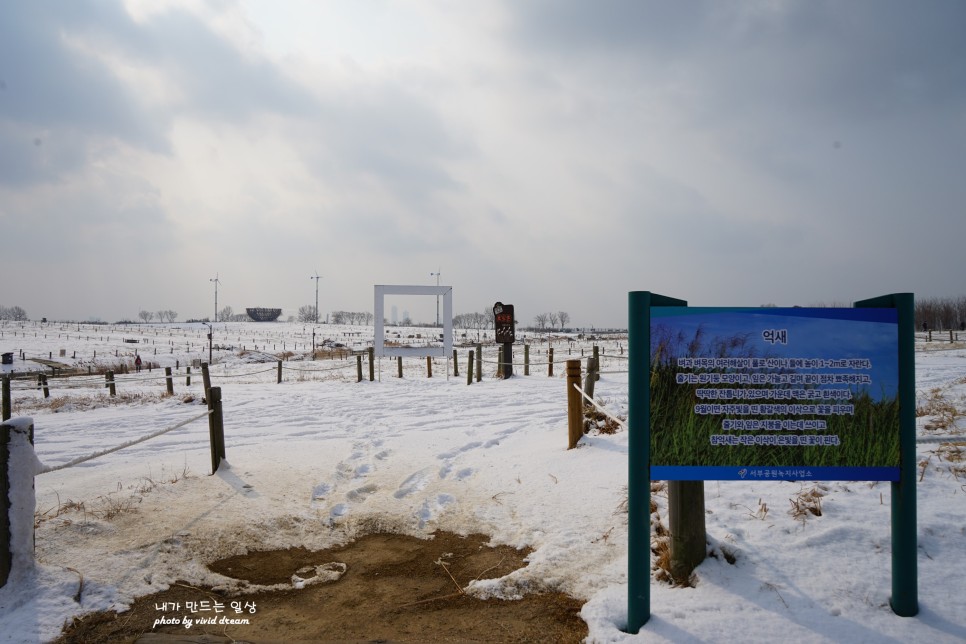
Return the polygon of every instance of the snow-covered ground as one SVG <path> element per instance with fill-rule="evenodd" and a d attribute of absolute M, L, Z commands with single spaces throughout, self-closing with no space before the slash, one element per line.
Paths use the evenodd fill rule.
<path fill-rule="evenodd" d="M 206 562 L 247 551 L 296 546 L 320 549 L 378 529 L 426 536 L 437 529 L 491 534 L 493 542 L 534 548 L 527 567 L 498 580 L 475 583 L 474 593 L 510 597 L 543 590 L 560 590 L 587 601 L 582 613 L 594 642 L 637 641 L 962 642 L 966 634 L 966 448 L 927 442 L 918 444 L 919 616 L 902 619 L 889 609 L 891 581 L 889 483 L 706 482 L 707 530 L 713 549 L 735 554 L 734 564 L 711 557 L 696 570 L 696 588 L 679 588 L 652 580 L 651 619 L 637 636 L 623 633 L 627 607 L 627 432 L 584 436 L 578 449 L 567 450 L 566 394 L 562 364 L 549 379 L 545 366 L 534 366 L 531 376 L 496 381 L 489 363 L 482 383 L 465 385 L 465 349 L 460 349 L 460 377 L 446 377 L 446 361 L 437 361 L 432 378 L 426 378 L 424 360 L 409 360 L 404 379 L 395 378 L 395 365 L 384 359 L 380 380 L 356 382 L 355 360 L 296 360 L 311 348 L 311 328 L 284 324 L 217 325 L 215 342 L 236 347 L 216 353 L 212 384 L 222 387 L 228 464 L 211 477 L 207 420 L 201 419 L 153 439 L 82 464 L 36 476 L 36 567 L 18 565 L 0 596 L 0 640 L 27 643 L 53 638 L 73 615 L 123 606 L 180 578 L 194 585 L 231 586 L 232 580 L 207 571 Z M 101 376 L 51 382 L 50 402 L 34 389 L 14 388 L 15 416 L 33 417 L 37 458 L 48 467 L 167 428 L 205 412 L 199 373 L 185 386 L 184 366 L 207 355 L 206 326 L 154 325 L 145 329 L 29 324 L 3 326 L 0 350 L 17 353 L 14 369 L 26 368 L 18 353 L 88 366 L 97 359 L 132 360 L 134 350 L 163 367 L 179 365 L 174 397 L 166 397 L 159 371 L 118 376 L 118 399 L 109 399 Z M 966 432 L 966 350 L 936 343 L 917 351 L 918 405 L 931 413 L 918 418 L 920 436 Z M 614 341 L 607 346 L 596 397 L 614 414 L 627 414 L 627 368 Z M 255 350 L 276 353 L 294 351 L 277 385 L 275 363 L 257 364 Z M 821 515 L 792 516 L 792 500 L 820 497 Z M 318 344 L 327 338 L 352 345 L 351 329 L 316 328 Z M 580 345 L 558 338 L 556 360 L 578 356 Z M 530 355 L 534 363 L 545 361 L 546 344 L 536 344 Z M 666 521 L 666 498 L 658 493 L 659 514 Z M 85 587 L 77 602 L 79 574 Z"/>

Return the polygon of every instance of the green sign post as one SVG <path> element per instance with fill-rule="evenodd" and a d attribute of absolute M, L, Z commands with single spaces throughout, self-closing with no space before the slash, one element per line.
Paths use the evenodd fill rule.
<path fill-rule="evenodd" d="M 891 602 L 895 614 L 908 617 L 918 612 L 916 553 L 913 295 L 895 294 L 858 302 L 853 309 L 690 309 L 685 301 L 646 292 L 629 293 L 629 473 L 628 632 L 636 633 L 650 616 L 650 478 L 672 480 L 892 480 L 893 591 Z"/>

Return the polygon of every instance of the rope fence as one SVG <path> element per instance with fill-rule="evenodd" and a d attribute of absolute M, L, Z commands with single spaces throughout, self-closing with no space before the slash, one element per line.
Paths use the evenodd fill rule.
<path fill-rule="evenodd" d="M 929 436 L 917 437 L 916 440 L 917 444 L 941 443 L 966 441 L 966 435 L 949 435 L 945 436 Z"/>
<path fill-rule="evenodd" d="M 25 503 L 12 501 L 24 497 L 21 491 L 34 489 L 36 476 L 71 468 L 167 434 L 205 417 L 209 418 L 209 438 L 213 475 L 226 457 L 225 451 L 224 430 L 220 387 L 211 387 L 206 390 L 208 409 L 203 413 L 183 420 L 173 425 L 111 447 L 77 457 L 65 463 L 45 466 L 37 460 L 33 445 L 34 437 L 34 422 L 28 418 L 9 420 L 7 400 L 7 378 L 4 382 L 4 417 L 0 430 L 0 513 L 2 524 L 7 528 L 15 521 L 30 526 L 31 531 L 35 530 L 34 516 L 37 507 L 32 493 L 26 496 L 31 500 Z M 0 588 L 8 581 L 14 556 L 33 558 L 34 534 L 30 534 L 30 549 L 21 548 L 26 541 L 19 536 L 16 540 L 8 529 L 0 529 Z M 39 467 L 23 465 L 35 462 Z"/>
<path fill-rule="evenodd" d="M 237 378 L 263 374 L 264 373 L 275 372 L 277 368 L 273 367 L 272 368 L 264 370 L 239 374 L 230 374 L 226 373 L 222 374 L 216 374 L 212 373 L 210 374 L 212 378 Z"/>
<path fill-rule="evenodd" d="M 212 409 L 183 421 L 171 427 L 160 430 L 133 440 L 128 441 L 117 446 L 109 448 L 84 456 L 78 457 L 72 460 L 62 464 L 54 466 L 46 466 L 36 473 L 39 475 L 70 468 L 100 457 L 104 456 L 147 441 L 181 428 L 190 423 L 209 416 L 214 413 Z"/>
<path fill-rule="evenodd" d="M 627 429 L 626 422 L 612 415 L 592 398 L 577 384 L 573 384 L 573 387 L 580 393 L 581 397 L 587 401 L 608 418 L 616 423 L 625 430 Z"/>
<path fill-rule="evenodd" d="M 320 373 L 345 369 L 350 368 L 354 368 L 356 364 L 347 362 L 345 364 L 335 367 L 328 368 L 302 369 L 296 367 L 286 366 L 283 365 L 283 369 L 286 370 L 307 373 L 311 373 L 315 372 Z"/>

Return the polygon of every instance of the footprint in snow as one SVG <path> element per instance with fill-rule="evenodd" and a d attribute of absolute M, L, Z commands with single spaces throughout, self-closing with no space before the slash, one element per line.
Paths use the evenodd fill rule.
<path fill-rule="evenodd" d="M 420 521 L 419 525 L 421 529 L 430 521 L 434 519 L 448 506 L 456 502 L 456 498 L 448 494 L 440 494 L 435 497 L 425 500 L 417 515 Z"/>
<path fill-rule="evenodd" d="M 333 488 L 331 484 L 323 482 L 313 488 L 312 493 L 312 501 L 320 501 L 325 499 L 331 492 Z"/>
<path fill-rule="evenodd" d="M 368 484 L 352 490 L 347 493 L 346 496 L 350 501 L 361 502 L 366 500 L 369 496 L 377 491 L 379 487 L 374 484 Z"/>
<path fill-rule="evenodd" d="M 394 498 L 401 499 L 411 495 L 425 488 L 431 480 L 431 468 L 426 468 L 412 474 L 401 484 L 399 488 L 394 494 Z"/>
<path fill-rule="evenodd" d="M 334 518 L 338 518 L 343 516 L 347 514 L 349 510 L 349 506 L 347 504 L 341 503 L 332 508 L 330 512 L 330 517 Z"/>

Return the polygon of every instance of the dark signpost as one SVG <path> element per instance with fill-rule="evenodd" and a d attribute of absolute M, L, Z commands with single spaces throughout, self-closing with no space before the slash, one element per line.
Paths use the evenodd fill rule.
<path fill-rule="evenodd" d="M 514 309 L 514 305 L 497 302 L 493 307 L 495 330 L 495 338 L 497 343 L 502 343 L 503 347 L 502 372 L 505 379 L 512 377 L 512 345 L 515 340 Z"/>
<path fill-rule="evenodd" d="M 915 486 L 915 408 L 912 294 L 894 294 L 855 303 L 854 308 L 689 308 L 686 301 L 646 292 L 629 293 L 629 473 L 628 632 L 637 633 L 650 617 L 650 479 L 699 484 L 704 480 L 856 480 L 892 482 L 892 610 L 899 616 L 912 616 L 918 613 Z"/>

